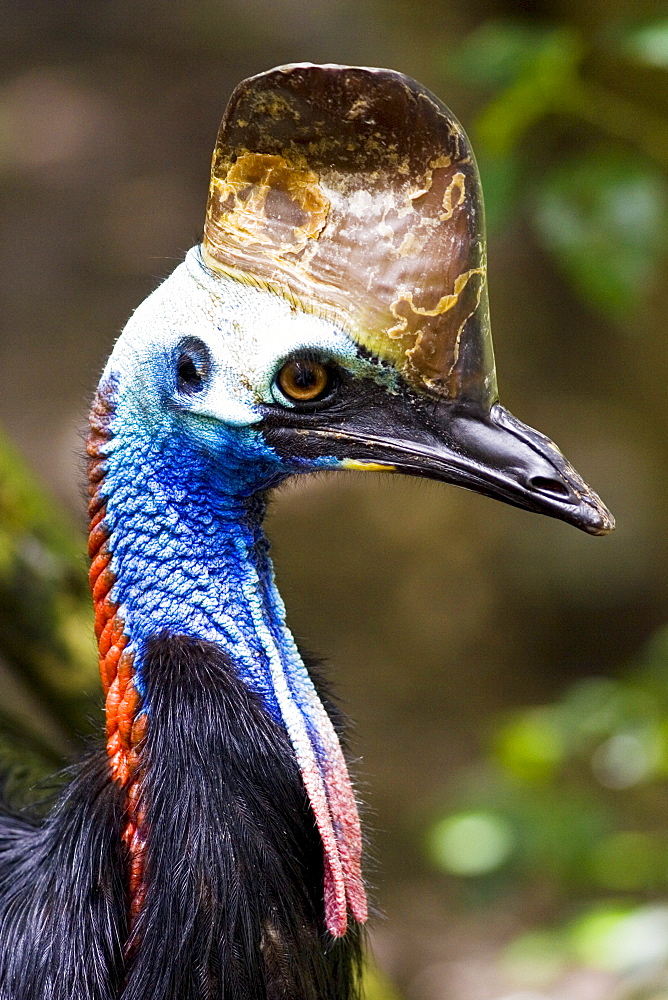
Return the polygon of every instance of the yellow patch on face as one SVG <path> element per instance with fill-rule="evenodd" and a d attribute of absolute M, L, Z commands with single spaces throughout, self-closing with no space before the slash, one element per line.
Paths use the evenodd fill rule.
<path fill-rule="evenodd" d="M 341 462 L 342 467 L 349 470 L 364 471 L 389 472 L 396 472 L 396 466 L 389 464 L 383 464 L 371 462 L 364 462 L 351 459 L 343 459 Z"/>

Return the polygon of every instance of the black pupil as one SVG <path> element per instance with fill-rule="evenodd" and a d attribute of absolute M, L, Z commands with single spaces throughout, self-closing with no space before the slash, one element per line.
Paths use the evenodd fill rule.
<path fill-rule="evenodd" d="M 309 362 L 296 362 L 294 366 L 293 375 L 294 383 L 297 388 L 304 390 L 309 389 L 318 383 L 320 374 L 319 369 Z"/>
<path fill-rule="evenodd" d="M 179 391 L 184 392 L 191 392 L 199 390 L 202 386 L 203 380 L 192 357 L 187 354 L 182 354 L 179 358 L 177 365 L 177 383 Z"/>

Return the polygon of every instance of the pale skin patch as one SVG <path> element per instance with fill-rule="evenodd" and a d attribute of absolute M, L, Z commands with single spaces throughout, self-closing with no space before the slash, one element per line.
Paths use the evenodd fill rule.
<path fill-rule="evenodd" d="M 325 226 L 329 212 L 330 203 L 320 187 L 318 175 L 312 171 L 295 167 L 279 155 L 247 153 L 238 157 L 230 167 L 225 178 L 215 178 L 213 182 L 219 220 L 242 241 L 260 244 L 280 253 L 295 253 L 303 249 L 310 240 L 317 240 Z M 279 208 L 270 212 L 269 197 L 278 195 L 281 200 Z M 276 228 L 281 230 L 282 241 L 276 246 Z"/>
<path fill-rule="evenodd" d="M 404 335 L 408 327 L 408 317 L 401 316 L 398 312 L 398 308 L 401 303 L 406 303 L 414 314 L 430 317 L 441 315 L 453 308 L 457 303 L 462 293 L 472 276 L 479 275 L 484 278 L 485 272 L 484 268 L 474 268 L 459 275 L 455 281 L 453 293 L 442 296 L 434 308 L 430 309 L 415 305 L 412 291 L 402 291 L 390 307 L 392 314 L 398 322 L 395 326 L 386 331 L 388 336 L 397 339 Z"/>
<path fill-rule="evenodd" d="M 443 196 L 443 211 L 439 216 L 439 221 L 448 221 L 453 215 L 455 210 L 463 205 L 466 197 L 465 184 L 465 177 L 463 173 L 457 172 L 446 189 Z M 458 198 L 454 200 L 454 191 L 458 190 Z"/>

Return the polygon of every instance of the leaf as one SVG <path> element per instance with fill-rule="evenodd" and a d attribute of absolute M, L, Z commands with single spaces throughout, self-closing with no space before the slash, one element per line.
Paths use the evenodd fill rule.
<path fill-rule="evenodd" d="M 551 707 L 534 707 L 519 714 L 498 731 L 496 743 L 496 756 L 503 767 L 516 777 L 527 782 L 543 782 L 551 777 L 564 759 L 566 751 L 562 729 L 562 714 L 558 708 Z"/>
<path fill-rule="evenodd" d="M 618 154 L 590 154 L 562 163 L 547 176 L 539 191 L 534 214 L 534 221 L 541 241 L 553 253 L 566 276 L 581 295 L 598 310 L 614 318 L 627 318 L 640 306 L 649 289 L 665 245 L 668 197 L 665 178 L 660 172 L 648 164 L 628 155 Z"/>
<path fill-rule="evenodd" d="M 668 18 L 650 22 L 625 29 L 617 38 L 617 44 L 624 54 L 629 57 L 650 66 L 662 69 L 668 68 Z"/>
<path fill-rule="evenodd" d="M 430 832 L 430 851 L 433 862 L 442 870 L 461 877 L 473 877 L 493 872 L 505 863 L 515 847 L 514 831 L 506 819 L 496 812 L 479 810 L 452 814 L 436 823 Z"/>
<path fill-rule="evenodd" d="M 553 29 L 526 60 L 517 78 L 491 102 L 479 117 L 474 129 L 474 134 L 483 153 L 490 156 L 506 155 L 514 149 L 527 130 L 546 115 L 562 109 L 568 105 L 572 92 L 579 88 L 577 73 L 584 49 L 581 35 L 573 29 Z"/>
<path fill-rule="evenodd" d="M 372 958 L 367 957 L 362 970 L 361 981 L 361 995 L 367 1000 L 401 1000 L 400 995 L 394 986 L 375 963 Z"/>
<path fill-rule="evenodd" d="M 469 86 L 503 88 L 514 82 L 517 78 L 535 58 L 536 53 L 549 41 L 554 29 L 538 27 L 517 21 L 489 21 L 469 35 L 460 47 L 447 57 L 444 69 Z"/>
<path fill-rule="evenodd" d="M 8 441 L 0 433 L 0 682 L 0 728 L 8 732 L 8 719 L 34 745 L 40 741 L 45 755 L 62 758 L 69 750 L 72 736 L 90 728 L 91 695 L 98 695 L 95 648 L 92 637 L 92 609 L 87 585 L 84 540 L 39 487 Z"/>

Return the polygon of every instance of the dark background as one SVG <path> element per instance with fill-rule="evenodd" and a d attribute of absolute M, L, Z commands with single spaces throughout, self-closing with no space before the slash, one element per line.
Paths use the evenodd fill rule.
<path fill-rule="evenodd" d="M 470 787 L 478 789 L 475 809 L 491 817 L 503 812 L 497 770 L 515 768 L 508 725 L 537 725 L 538 757 L 545 733 L 526 706 L 559 705 L 580 678 L 615 677 L 624 691 L 640 650 L 667 618 L 665 492 L 668 275 L 660 237 L 668 143 L 658 126 L 646 142 L 633 137 L 668 116 L 668 74 L 662 65 L 628 57 L 619 40 L 644 22 L 668 19 L 668 5 L 650 0 L 575 0 L 562 2 L 357 0 L 212 0 L 3 2 L 0 9 L 0 425 L 71 524 L 70 537 L 85 533 L 81 447 L 88 402 L 110 348 L 133 308 L 170 272 L 201 234 L 211 152 L 226 100 L 239 79 L 288 60 L 387 65 L 414 76 L 444 99 L 469 130 L 490 180 L 490 299 L 502 403 L 554 439 L 617 515 L 618 530 L 605 539 L 436 484 L 354 474 L 321 477 L 281 491 L 268 520 L 278 575 L 294 632 L 307 646 L 325 656 L 354 726 L 353 740 L 375 859 L 375 896 L 384 916 L 373 923 L 377 960 L 396 988 L 414 1000 L 495 1000 L 502 998 L 668 997 L 653 965 L 648 993 L 626 993 L 628 970 L 598 961 L 554 932 L 606 900 L 658 913 L 667 890 L 668 852 L 655 855 L 663 877 L 621 887 L 540 864 L 493 865 L 478 877 L 462 877 L 426 846 L 442 818 L 469 808 Z M 549 105 L 500 153 L 483 116 L 515 78 L 484 79 L 468 41 L 490 25 L 499 51 L 512 43 L 495 27 L 509 19 L 536 36 L 524 44 L 529 61 L 554 29 L 582 46 L 578 75 L 609 103 L 609 116 Z M 664 764 L 623 785 L 597 782 L 584 758 L 573 776 L 567 745 L 543 775 L 530 775 L 522 794 L 537 807 L 536 838 L 549 856 L 547 783 L 557 799 L 603 794 L 610 830 L 662 838 Z M 539 214 L 553 193 L 578 200 L 578 177 L 598 192 L 611 160 L 620 166 L 599 243 L 566 249 Z M 69 620 L 68 641 L 85 667 L 65 677 L 67 656 L 46 665 L 54 698 L 41 700 L 43 743 L 62 749 L 57 720 L 68 710 L 71 729 L 99 709 L 67 703 L 71 690 L 96 691 L 83 611 Z M 636 169 L 654 192 L 644 249 L 648 257 L 632 285 L 600 289 L 588 275 L 619 242 L 621 256 L 643 208 L 623 186 Z M 22 699 L 22 652 L 16 644 L 4 650 L 7 718 Z M 539 71 L 525 75 L 529 104 L 544 85 Z M 22 754 L 20 710 L 6 738 Z M 26 716 L 39 685 L 26 666 Z M 531 824 L 517 819 L 518 845 Z"/>

